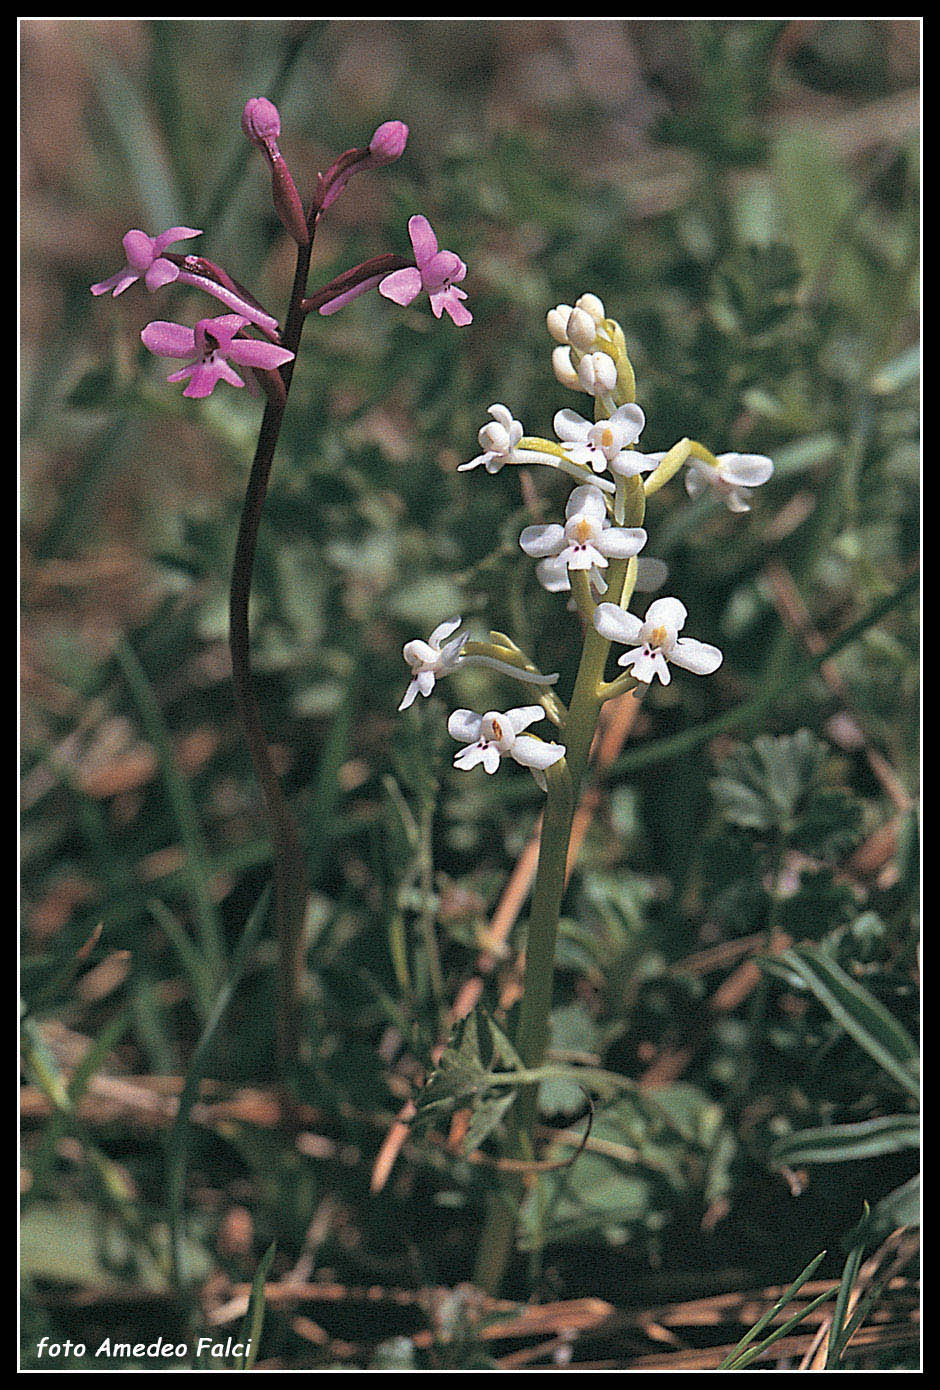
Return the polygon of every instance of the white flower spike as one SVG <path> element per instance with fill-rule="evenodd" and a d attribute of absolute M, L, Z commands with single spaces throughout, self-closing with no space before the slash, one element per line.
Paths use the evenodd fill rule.
<path fill-rule="evenodd" d="M 453 672 L 463 661 L 462 650 L 467 638 L 467 629 L 461 627 L 462 619 L 458 618 L 440 623 L 432 632 L 427 642 L 420 639 L 411 640 L 404 645 L 403 654 L 412 672 L 412 679 L 399 706 L 399 711 L 403 711 L 412 705 L 419 693 L 426 698 L 431 694 L 437 680 Z M 458 634 L 450 641 L 446 641 L 453 633 Z"/>
<path fill-rule="evenodd" d="M 774 467 L 772 460 L 766 456 L 755 454 L 728 453 L 717 456 L 719 468 L 693 456 L 688 459 L 689 466 L 686 476 L 686 489 L 690 497 L 695 498 L 710 488 L 723 498 L 729 510 L 734 513 L 745 513 L 751 510 L 750 501 L 751 489 L 767 482 L 772 475 Z"/>
<path fill-rule="evenodd" d="M 686 622 L 687 612 L 683 604 L 675 598 L 664 598 L 653 601 L 644 620 L 607 601 L 598 605 L 594 615 L 594 627 L 606 639 L 624 644 L 636 644 L 618 658 L 618 664 L 631 669 L 631 673 L 636 680 L 649 685 L 657 674 L 663 685 L 670 684 L 671 676 L 667 663 L 671 663 L 699 675 L 707 675 L 718 669 L 723 659 L 720 649 L 690 638 L 682 638 L 678 635 Z"/>
<path fill-rule="evenodd" d="M 465 771 L 481 763 L 488 774 L 496 773 L 503 756 L 509 756 L 521 765 L 530 769 L 541 787 L 545 789 L 544 771 L 559 761 L 566 753 L 563 745 L 545 742 L 524 732 L 529 726 L 545 717 L 545 711 L 540 705 L 510 709 L 506 712 L 490 711 L 482 716 L 468 709 L 457 709 L 450 716 L 447 727 L 451 736 L 467 745 L 455 754 L 454 765 Z"/>
<path fill-rule="evenodd" d="M 610 558 L 630 558 L 638 553 L 646 543 L 647 533 L 643 528 L 621 528 L 610 525 L 603 493 L 590 483 L 574 488 L 568 499 L 565 526 L 556 523 L 529 526 L 520 535 L 520 547 L 530 556 L 541 559 L 553 557 L 570 570 L 605 569 Z"/>
<path fill-rule="evenodd" d="M 495 404 L 487 409 L 493 420 L 482 427 L 478 434 L 478 441 L 484 452 L 473 459 L 458 466 L 458 471 L 467 471 L 483 465 L 490 474 L 498 473 L 506 463 L 517 462 L 515 450 L 524 434 L 522 423 L 514 419 L 508 408 L 501 404 Z"/>
<path fill-rule="evenodd" d="M 567 456 L 580 465 L 589 466 L 597 473 L 604 473 L 608 468 L 624 477 L 635 476 L 644 471 L 651 471 L 656 465 L 652 457 L 640 453 L 630 448 L 639 438 L 645 424 L 645 414 L 639 406 L 631 403 L 621 406 L 607 419 L 593 423 L 569 408 L 560 409 L 554 417 L 553 426 Z"/>

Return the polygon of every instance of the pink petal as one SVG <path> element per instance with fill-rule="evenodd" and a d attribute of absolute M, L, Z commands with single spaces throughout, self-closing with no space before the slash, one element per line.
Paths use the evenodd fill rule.
<path fill-rule="evenodd" d="M 156 259 L 145 273 L 145 282 L 149 291 L 153 292 L 165 285 L 176 280 L 180 273 L 179 267 L 169 260 L 160 257 Z"/>
<path fill-rule="evenodd" d="M 203 360 L 195 365 L 188 386 L 184 389 L 183 396 L 191 398 L 204 398 L 210 395 L 219 380 L 225 380 L 235 386 L 242 387 L 245 383 L 221 357 L 217 356 L 211 362 Z"/>
<path fill-rule="evenodd" d="M 460 301 L 466 297 L 464 292 L 453 286 L 445 290 L 429 295 L 432 311 L 438 319 L 445 310 L 457 326 L 464 326 L 472 322 L 473 315 Z"/>
<path fill-rule="evenodd" d="M 117 297 L 139 279 L 139 275 L 130 268 L 126 267 L 103 281 L 91 286 L 91 294 L 98 296 L 113 290 L 113 297 Z"/>
<path fill-rule="evenodd" d="M 184 358 L 193 355 L 196 350 L 195 336 L 192 330 L 185 326 L 165 321 L 154 321 L 146 326 L 141 333 L 141 340 L 150 351 L 160 356 Z"/>
<path fill-rule="evenodd" d="M 454 282 L 463 279 L 466 274 L 466 266 L 454 252 L 444 250 L 437 253 L 427 264 L 422 267 L 422 276 L 425 286 L 431 289 L 439 288 L 446 281 Z"/>
<path fill-rule="evenodd" d="M 418 267 L 423 270 L 437 253 L 438 249 L 437 239 L 427 219 L 421 215 L 415 215 L 409 220 L 408 229 Z"/>
<path fill-rule="evenodd" d="M 129 266 L 139 271 L 144 271 L 150 266 L 155 258 L 154 241 L 147 234 L 138 229 L 132 229 L 123 237 L 122 242 Z"/>
<path fill-rule="evenodd" d="M 190 239 L 202 235 L 202 231 L 183 226 L 177 226 L 169 229 L 153 239 L 154 252 L 159 255 L 169 246 L 180 240 Z"/>
<path fill-rule="evenodd" d="M 420 271 L 415 267 L 405 267 L 384 277 L 379 284 L 379 291 L 382 295 L 403 306 L 410 304 L 420 292 L 422 287 L 422 279 Z"/>
<path fill-rule="evenodd" d="M 276 368 L 293 359 L 294 353 L 277 345 L 245 338 L 233 340 L 227 354 L 232 361 L 244 366 L 265 369 Z"/>

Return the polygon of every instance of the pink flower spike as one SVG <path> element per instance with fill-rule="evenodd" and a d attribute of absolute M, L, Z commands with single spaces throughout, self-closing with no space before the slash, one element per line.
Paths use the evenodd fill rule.
<path fill-rule="evenodd" d="M 131 229 L 122 240 L 127 264 L 120 271 L 91 287 L 92 294 L 97 296 L 111 291 L 115 298 L 143 276 L 148 289 L 152 292 L 179 277 L 179 267 L 163 256 L 163 252 L 174 243 L 202 235 L 202 231 L 177 225 L 153 238 L 139 229 Z"/>
<path fill-rule="evenodd" d="M 293 353 L 274 344 L 235 335 L 250 322 L 241 315 L 232 314 L 199 320 L 194 331 L 184 326 L 164 321 L 156 321 L 146 326 L 140 335 L 145 346 L 158 356 L 188 359 L 186 366 L 168 376 L 168 382 L 189 381 L 182 394 L 187 397 L 202 398 L 209 396 L 220 379 L 236 387 L 246 384 L 230 363 L 251 369 L 272 370 L 293 359 Z"/>
<path fill-rule="evenodd" d="M 422 290 L 428 294 L 433 315 L 439 319 L 445 310 L 457 326 L 464 326 L 472 321 L 472 313 L 461 303 L 468 296 L 456 285 L 466 277 L 467 266 L 454 252 L 438 250 L 437 239 L 428 220 L 419 214 L 409 220 L 408 228 L 416 262 L 415 266 L 396 271 L 386 277 L 379 284 L 379 293 L 402 305 L 410 304 Z"/>

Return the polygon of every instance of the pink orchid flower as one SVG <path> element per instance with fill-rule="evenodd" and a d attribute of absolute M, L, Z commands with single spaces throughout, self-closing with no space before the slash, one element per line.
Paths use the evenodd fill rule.
<path fill-rule="evenodd" d="M 234 336 L 250 322 L 241 315 L 231 314 L 199 320 L 194 330 L 172 322 L 154 321 L 142 330 L 141 339 L 150 351 L 162 357 L 189 359 L 187 366 L 169 375 L 168 382 L 189 381 L 182 394 L 187 397 L 202 398 L 209 396 L 220 379 L 236 387 L 247 384 L 229 363 L 233 362 L 248 369 L 272 370 L 293 359 L 294 353 L 268 342 Z M 249 390 L 256 389 L 249 374 Z"/>
<path fill-rule="evenodd" d="M 458 327 L 472 322 L 472 313 L 460 302 L 468 296 L 456 286 L 467 274 L 466 264 L 453 252 L 439 249 L 437 239 L 427 219 L 419 214 L 409 220 L 408 229 L 415 257 L 416 265 L 397 270 L 385 277 L 379 284 L 379 293 L 403 306 L 409 305 L 423 290 L 429 295 L 432 312 L 439 319 L 445 309 Z"/>
<path fill-rule="evenodd" d="M 112 291 L 115 298 L 143 275 L 147 288 L 152 292 L 178 278 L 181 268 L 161 254 L 167 247 L 177 242 L 202 235 L 202 231 L 183 226 L 175 226 L 152 238 L 140 229 L 131 229 L 122 240 L 127 262 L 121 270 L 103 281 L 91 286 L 91 293 L 96 296 Z"/>

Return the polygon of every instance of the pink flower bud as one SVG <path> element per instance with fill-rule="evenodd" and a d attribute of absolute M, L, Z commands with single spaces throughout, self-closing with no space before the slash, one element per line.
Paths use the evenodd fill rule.
<path fill-rule="evenodd" d="M 265 97 L 250 98 L 246 103 L 241 120 L 242 129 L 247 138 L 254 144 L 262 147 L 277 140 L 281 129 L 280 115 L 276 106 Z"/>
<path fill-rule="evenodd" d="M 408 126 L 399 120 L 386 121 L 378 127 L 373 135 L 369 145 L 370 164 L 374 167 L 380 167 L 399 159 L 404 151 L 409 133 Z"/>

